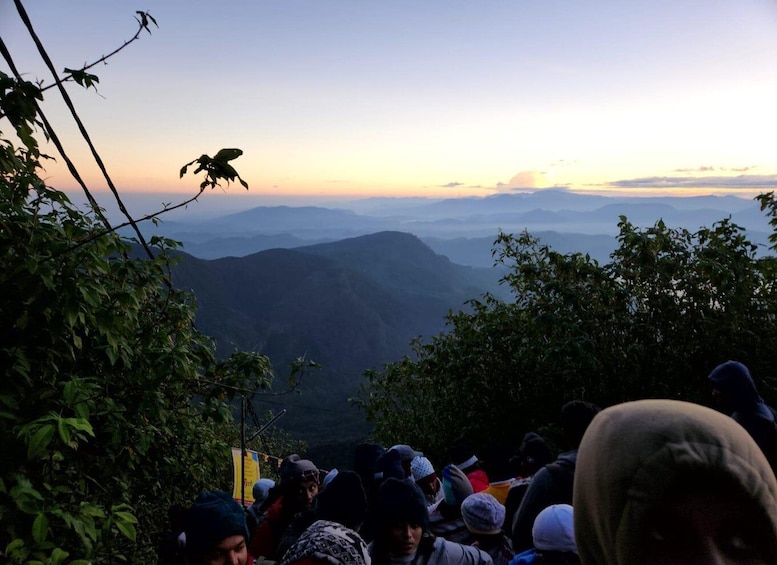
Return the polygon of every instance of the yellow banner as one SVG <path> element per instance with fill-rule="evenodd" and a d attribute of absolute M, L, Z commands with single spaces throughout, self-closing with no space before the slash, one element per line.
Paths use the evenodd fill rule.
<path fill-rule="evenodd" d="M 252 492 L 253 486 L 260 478 L 259 459 L 259 455 L 256 451 L 246 450 L 243 460 L 245 461 L 245 475 L 243 478 L 241 460 L 241 452 L 240 448 L 232 448 L 233 471 L 233 498 L 244 505 L 251 505 L 254 501 Z M 241 490 L 241 485 L 244 485 L 244 499 Z"/>

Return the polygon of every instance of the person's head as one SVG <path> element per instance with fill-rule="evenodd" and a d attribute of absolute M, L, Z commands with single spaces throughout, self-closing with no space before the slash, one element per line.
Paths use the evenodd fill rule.
<path fill-rule="evenodd" d="M 490 482 L 499 482 L 508 480 L 512 478 L 510 471 L 509 460 L 509 454 L 502 446 L 495 444 L 491 444 L 485 450 L 483 454 L 482 468 L 486 473 Z"/>
<path fill-rule="evenodd" d="M 415 482 L 424 494 L 433 496 L 437 494 L 440 484 L 435 470 L 429 459 L 422 456 L 420 456 L 413 459 L 411 463 L 411 475 Z"/>
<path fill-rule="evenodd" d="M 271 479 L 261 478 L 254 483 L 252 490 L 253 499 L 255 504 L 258 506 L 262 505 L 268 497 L 271 489 L 275 487 L 275 481 Z"/>
<path fill-rule="evenodd" d="M 543 554 L 556 553 L 569 553 L 578 554 L 574 536 L 573 513 L 573 506 L 566 504 L 556 504 L 547 507 L 540 512 L 535 519 L 532 529 L 532 537 L 534 548 Z"/>
<path fill-rule="evenodd" d="M 386 450 L 381 445 L 373 443 L 364 443 L 357 446 L 354 451 L 353 464 L 353 470 L 360 476 L 365 490 L 369 492 L 372 486 L 374 479 L 375 465 L 380 456 L 384 454 Z"/>
<path fill-rule="evenodd" d="M 755 383 L 747 367 L 742 363 L 735 361 L 728 361 L 715 367 L 708 376 L 713 388 L 713 396 L 720 409 L 726 412 L 745 411 L 752 410 L 761 400 L 760 396 L 757 391 Z"/>
<path fill-rule="evenodd" d="M 429 529 L 426 502 L 422 492 L 412 481 L 389 478 L 379 487 L 376 512 L 378 519 L 378 530 L 376 534 L 376 543 L 391 556 L 401 557 L 413 554 L 418 548 L 424 534 Z"/>
<path fill-rule="evenodd" d="M 396 450 L 391 449 L 379 457 L 375 464 L 373 480 L 378 485 L 389 478 L 404 479 L 405 475 L 404 469 L 402 465 L 400 453 Z"/>
<path fill-rule="evenodd" d="M 600 410 L 597 406 L 591 403 L 579 400 L 575 400 L 566 403 L 561 410 L 560 422 L 564 437 L 571 448 L 576 449 L 579 445 L 582 438 L 585 433 L 587 428 L 593 419 Z"/>
<path fill-rule="evenodd" d="M 391 447 L 388 451 L 395 451 L 399 453 L 401 465 L 404 472 L 405 479 L 406 478 L 411 476 L 411 463 L 414 458 L 423 456 L 423 452 L 414 450 L 411 446 L 404 444 L 398 444 Z"/>
<path fill-rule="evenodd" d="M 474 451 L 470 445 L 462 442 L 454 446 L 451 450 L 450 455 L 450 459 L 453 464 L 464 472 L 465 475 L 470 473 L 479 468 L 479 460 Z"/>
<path fill-rule="evenodd" d="M 370 565 L 371 561 L 366 544 L 357 532 L 344 526 L 340 523 L 323 520 L 318 520 L 306 529 L 292 546 L 287 550 L 279 565 Z"/>
<path fill-rule="evenodd" d="M 575 531 L 579 553 L 583 565 L 663 563 L 746 563 L 753 564 L 777 562 L 777 480 L 763 454 L 747 432 L 729 417 L 699 405 L 669 400 L 644 400 L 618 405 L 604 410 L 594 419 L 581 444 L 578 454 L 574 489 Z"/>
<path fill-rule="evenodd" d="M 442 472 L 442 485 L 444 497 L 444 501 L 448 506 L 459 509 L 465 498 L 474 492 L 471 482 L 459 468 L 454 465 L 447 465 Z"/>
<path fill-rule="evenodd" d="M 550 448 L 542 437 L 532 431 L 524 435 L 519 449 L 518 458 L 517 475 L 524 477 L 531 476 L 544 466 L 552 461 L 552 453 Z"/>
<path fill-rule="evenodd" d="M 192 565 L 246 565 L 248 558 L 247 546 L 249 535 L 243 508 L 224 491 L 205 491 L 200 494 L 186 515 L 184 531 L 186 535 L 186 554 L 188 562 Z"/>
<path fill-rule="evenodd" d="M 309 507 L 318 493 L 319 483 L 319 470 L 311 461 L 302 459 L 296 454 L 292 454 L 283 459 L 279 468 L 280 482 L 280 487 L 283 497 L 283 505 L 287 512 L 296 513 Z"/>
<path fill-rule="evenodd" d="M 354 471 L 341 471 L 322 489 L 317 498 L 316 515 L 318 519 L 339 523 L 353 530 L 358 530 L 366 518 L 367 506 L 367 499 L 359 477 Z"/>
<path fill-rule="evenodd" d="M 495 499 L 492 495 L 480 492 L 470 495 L 466 497 L 461 506 L 461 514 L 464 522 L 467 528 L 472 534 L 479 535 L 495 535 L 501 533 L 505 518 L 505 507 Z"/>

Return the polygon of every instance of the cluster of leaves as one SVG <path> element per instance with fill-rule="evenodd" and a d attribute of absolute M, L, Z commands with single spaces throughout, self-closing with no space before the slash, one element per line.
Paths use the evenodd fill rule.
<path fill-rule="evenodd" d="M 224 361 L 215 357 L 213 343 L 193 326 L 195 307 L 192 297 L 171 287 L 167 278 L 168 252 L 176 242 L 155 238 L 151 242 L 159 252 L 155 261 L 132 258 L 131 244 L 70 204 L 65 194 L 47 187 L 38 174 L 41 156 L 32 133 L 36 115 L 30 101 L 39 97 L 38 89 L 0 74 L 0 111 L 8 118 L 22 144 L 18 147 L 0 131 L 0 396 L 0 553 L 8 563 L 153 562 L 157 534 L 163 529 L 167 511 L 173 504 L 190 502 L 202 488 L 226 488 L 231 478 L 228 446 L 237 438 L 230 401 L 239 390 L 256 391 L 270 386 L 272 373 L 266 356 L 242 352 Z"/>
<path fill-rule="evenodd" d="M 760 381 L 767 395 L 776 390 L 769 376 L 777 360 L 777 257 L 758 255 L 742 229 L 727 219 L 693 233 L 668 227 L 661 221 L 641 230 L 622 217 L 619 226 L 619 247 L 604 266 L 582 254 L 559 254 L 527 233 L 520 235 L 500 234 L 495 244 L 495 258 L 510 269 L 502 282 L 509 285 L 515 300 L 506 303 L 489 296 L 471 302 L 472 311 L 449 314 L 447 331 L 428 342 L 414 343 L 415 356 L 387 365 L 383 370 L 368 373 L 361 400 L 378 439 L 387 443 L 408 442 L 442 458 L 453 441 L 463 438 L 481 446 L 493 441 L 516 447 L 523 433 L 556 421 L 563 402 L 578 397 L 604 406 L 637 398 L 662 397 L 705 402 L 708 395 L 705 377 L 716 364 L 731 358 L 745 362 Z M 771 194 L 759 198 L 772 217 L 777 217 L 777 204 Z"/>
<path fill-rule="evenodd" d="M 243 154 L 242 150 L 235 148 L 225 148 L 218 151 L 214 157 L 204 154 L 186 164 L 181 168 L 179 176 L 182 177 L 187 173 L 189 167 L 196 163 L 197 167 L 194 171 L 195 174 L 205 171 L 206 177 L 199 187 L 203 190 L 208 187 L 214 188 L 219 185 L 219 181 L 233 182 L 237 179 L 244 188 L 248 189 L 248 185 L 229 162 L 237 158 Z"/>

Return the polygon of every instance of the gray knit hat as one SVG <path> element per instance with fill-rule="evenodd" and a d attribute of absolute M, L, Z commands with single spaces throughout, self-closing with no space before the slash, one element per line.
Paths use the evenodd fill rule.
<path fill-rule="evenodd" d="M 464 500 L 461 506 L 461 511 L 462 517 L 469 531 L 476 534 L 496 534 L 500 532 L 505 519 L 505 507 L 500 503 L 491 495 L 483 492 L 470 495 Z"/>

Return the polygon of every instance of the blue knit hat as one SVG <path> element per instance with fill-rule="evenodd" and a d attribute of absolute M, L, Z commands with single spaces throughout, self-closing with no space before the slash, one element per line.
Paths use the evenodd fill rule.
<path fill-rule="evenodd" d="M 225 538 L 236 535 L 242 535 L 248 543 L 249 534 L 243 509 L 227 492 L 217 491 L 203 491 L 189 510 L 185 518 L 186 549 L 187 555 L 194 561 L 198 560 L 208 551 L 216 546 Z"/>

